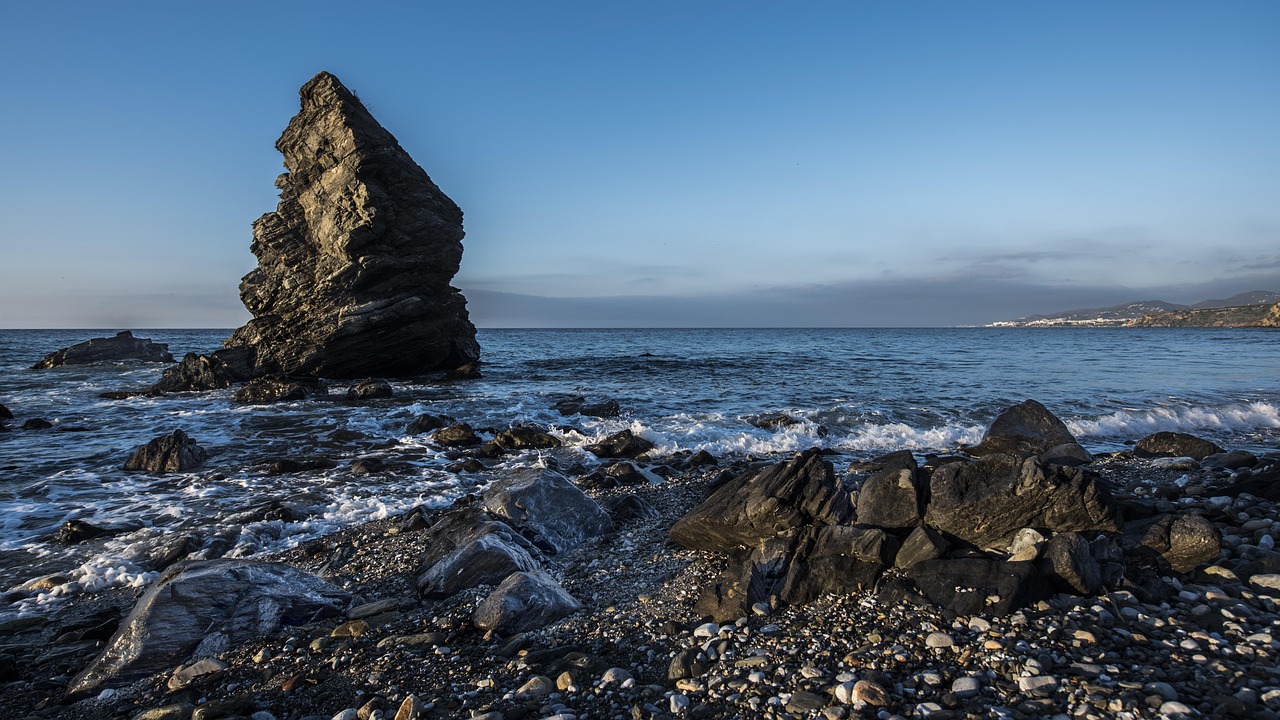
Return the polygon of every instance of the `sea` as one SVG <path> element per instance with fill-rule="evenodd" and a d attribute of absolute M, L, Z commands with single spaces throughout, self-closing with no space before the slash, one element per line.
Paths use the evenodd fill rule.
<path fill-rule="evenodd" d="M 1225 448 L 1262 452 L 1280 451 L 1280 332 L 1265 329 L 953 328 L 941 329 L 480 329 L 483 379 L 393 381 L 394 397 L 366 402 L 344 400 L 349 381 L 331 382 L 331 397 L 269 405 L 235 404 L 230 390 L 108 400 L 100 392 L 143 389 L 159 378 L 163 365 L 122 363 L 31 370 L 46 353 L 119 330 L 0 330 L 0 402 L 16 415 L 0 438 L 0 592 L 54 573 L 69 581 L 43 591 L 6 593 L 0 619 L 42 612 L 72 596 L 119 587 L 142 588 L 158 576 L 147 559 L 165 543 L 189 533 L 197 548 L 191 557 L 251 557 L 279 551 L 357 523 L 397 516 L 420 504 L 437 508 L 478 489 L 509 467 L 599 462 L 583 447 L 626 428 L 656 443 L 658 453 L 705 450 L 720 458 L 773 457 L 816 446 L 830 450 L 837 467 L 897 450 L 943 454 L 977 441 L 1002 408 L 1035 398 L 1064 420 L 1081 443 L 1095 453 L 1120 450 L 1153 431 L 1183 431 L 1213 440 Z M 425 413 L 447 415 L 490 432 L 519 422 L 549 426 L 565 447 L 509 456 L 483 473 L 450 472 L 455 456 L 406 431 L 414 416 Z M 206 465 L 191 472 L 156 475 L 121 469 L 132 448 L 180 428 L 210 452 Z M 175 356 L 218 349 L 230 330 L 134 330 L 135 335 L 168 344 Z M 623 414 L 607 419 L 560 415 L 554 403 L 571 396 L 618 401 Z M 53 537 L 60 525 L 73 519 L 112 529 L 111 536 L 65 546 Z M 284 458 L 336 460 L 332 471 L 269 475 L 263 464 Z M 383 458 L 394 468 L 387 473 L 353 476 L 350 463 L 365 456 Z M 753 425 L 752 419 L 780 412 L 800 422 L 771 430 Z M 54 423 L 50 430 L 20 429 L 32 417 Z M 261 512 L 273 503 L 291 510 L 285 517 Z"/>

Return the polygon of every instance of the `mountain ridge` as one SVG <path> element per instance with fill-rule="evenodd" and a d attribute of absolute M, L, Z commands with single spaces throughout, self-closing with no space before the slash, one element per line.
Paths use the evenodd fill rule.
<path fill-rule="evenodd" d="M 1187 324 L 1202 320 L 1215 327 L 1233 314 L 1213 313 L 1206 312 L 1236 308 L 1252 308 L 1280 303 L 1280 293 L 1270 291 L 1256 290 L 1234 295 L 1229 298 L 1205 300 L 1191 305 L 1180 304 L 1157 300 L 1143 300 L 1111 306 L 1070 310 L 1047 314 L 1025 316 L 1019 319 L 988 323 L 986 327 L 1110 327 L 1131 326 L 1137 323 L 1158 323 L 1163 315 L 1178 314 L 1180 319 L 1167 321 L 1178 323 L 1174 325 L 1143 324 L 1138 326 L 1195 326 Z M 1254 316 L 1248 312 L 1234 314 L 1243 322 Z"/>

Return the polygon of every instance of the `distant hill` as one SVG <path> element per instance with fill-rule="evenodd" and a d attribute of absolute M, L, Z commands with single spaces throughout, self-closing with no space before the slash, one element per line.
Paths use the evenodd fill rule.
<path fill-rule="evenodd" d="M 1045 315 L 1033 315 L 1013 320 L 990 323 L 987 327 L 1114 327 L 1129 326 L 1146 318 L 1156 318 L 1168 314 L 1189 311 L 1202 311 L 1242 307 L 1263 308 L 1263 316 L 1266 307 L 1280 302 L 1280 293 L 1265 291 L 1251 291 L 1221 300 L 1207 300 L 1190 306 L 1155 300 L 1139 301 L 1107 307 L 1072 310 Z M 1220 317 L 1194 314 L 1186 316 L 1188 324 L 1168 325 L 1173 326 L 1194 326 L 1194 323 L 1203 321 L 1209 326 L 1224 326 L 1217 323 L 1233 315 L 1229 313 Z M 1252 317 L 1249 312 L 1237 313 L 1240 318 Z M 1148 322 L 1158 322 L 1153 319 Z"/>
<path fill-rule="evenodd" d="M 1226 307 L 1210 307 L 1149 314 L 1125 324 L 1129 327 L 1280 327 L 1280 302 L 1273 304 L 1260 304 Z"/>

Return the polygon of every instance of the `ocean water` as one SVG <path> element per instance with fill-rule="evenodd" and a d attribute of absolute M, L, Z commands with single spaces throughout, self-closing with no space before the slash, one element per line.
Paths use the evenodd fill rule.
<path fill-rule="evenodd" d="M 102 400 L 101 391 L 142 389 L 159 377 L 161 366 L 125 363 L 35 371 L 27 368 L 50 351 L 116 330 L 0 331 L 0 401 L 15 413 L 10 432 L 0 434 L 0 591 L 54 572 L 72 581 L 0 608 L 0 616 L 35 612 L 67 595 L 115 586 L 142 586 L 156 577 L 146 558 L 168 540 L 191 533 L 198 547 L 195 557 L 248 556 L 282 549 L 348 525 L 401 513 L 418 504 L 441 505 L 488 482 L 493 473 L 449 473 L 450 456 L 405 429 L 419 413 L 447 414 L 481 429 L 525 422 L 556 426 L 565 448 L 507 456 L 499 467 L 542 463 L 549 457 L 592 465 L 597 461 L 582 447 L 626 427 L 657 443 L 660 452 L 705 449 L 718 456 L 763 456 L 819 446 L 838 451 L 837 464 L 890 451 L 945 452 L 980 440 L 985 427 L 1004 407 L 1033 397 L 1062 418 L 1085 446 L 1094 451 L 1117 450 L 1149 433 L 1170 429 L 1198 434 L 1231 449 L 1280 450 L 1280 333 L 1266 330 L 1160 329 L 971 329 L 481 330 L 484 379 L 470 382 L 394 382 L 395 398 L 364 403 L 343 401 L 348 382 L 331 382 L 331 398 L 261 406 L 236 405 L 229 390 L 125 400 Z M 125 472 L 120 468 L 134 446 L 181 428 L 211 453 L 207 464 L 194 472 L 166 475 Z M 227 330 L 135 330 L 135 335 L 169 343 L 174 356 L 219 348 Z M 560 416 L 553 403 L 569 395 L 618 400 L 623 416 L 607 419 Z M 68 547 L 50 538 L 59 525 L 73 518 L 120 530 L 108 538 Z M 332 471 L 280 476 L 267 475 L 261 465 L 280 458 L 329 458 L 339 463 Z M 393 472 L 356 478 L 347 467 L 356 458 L 372 456 L 394 463 Z M 750 418 L 781 411 L 802 422 L 776 431 L 756 428 Z M 254 511 L 273 501 L 290 507 L 293 517 L 271 520 Z M 21 423 L 36 416 L 54 422 L 53 430 L 20 430 Z"/>

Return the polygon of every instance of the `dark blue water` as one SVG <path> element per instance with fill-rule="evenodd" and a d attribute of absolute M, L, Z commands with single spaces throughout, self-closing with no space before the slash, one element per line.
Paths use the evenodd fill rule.
<path fill-rule="evenodd" d="M 1280 333 L 1267 330 L 1073 329 L 974 329 L 483 330 L 484 380 L 462 383 L 395 383 L 396 398 L 364 405 L 315 400 L 252 408 L 231 403 L 231 391 L 118 401 L 99 399 L 100 391 L 144 388 L 159 376 L 159 367 L 127 364 L 34 371 L 26 369 L 49 351 L 116 331 L 0 331 L 0 401 L 18 415 L 13 427 L 34 416 L 53 421 L 54 430 L 0 432 L 0 589 L 49 571 L 74 577 L 66 593 L 151 580 L 140 557 L 175 532 L 196 532 L 210 554 L 247 555 L 283 547 L 351 523 L 397 514 L 418 503 L 441 503 L 488 480 L 489 474 L 451 474 L 448 459 L 422 438 L 405 436 L 405 426 L 419 412 L 444 413 L 483 428 L 525 422 L 574 426 L 559 432 L 567 447 L 549 453 L 568 461 L 595 462 L 581 447 L 625 427 L 656 441 L 661 452 L 706 449 L 718 456 L 779 453 L 820 445 L 853 459 L 899 449 L 944 451 L 978 441 L 986 425 L 1005 406 L 1033 397 L 1060 415 L 1087 448 L 1110 451 L 1159 429 L 1192 432 L 1231 448 L 1259 451 L 1280 449 Z M 209 465 L 195 473 L 165 476 L 125 473 L 120 467 L 132 447 L 180 427 L 210 451 Z M 49 533 L 71 518 L 137 528 L 107 541 L 67 549 L 47 540 Z M 216 350 L 229 331 L 137 330 L 134 334 L 170 344 L 175 354 Z M 606 420 L 562 417 L 552 405 L 568 393 L 619 401 L 624 416 Z M 339 469 L 319 474 L 267 477 L 258 465 L 267 459 L 321 456 L 339 461 Z M 287 501 L 307 517 L 296 521 L 235 522 L 235 515 L 271 499 Z M 371 454 L 399 463 L 400 470 L 388 476 L 354 477 L 345 469 L 351 460 Z M 802 422 L 779 431 L 761 430 L 748 422 L 756 414 L 786 412 Z M 538 453 L 507 458 L 508 466 L 541 461 Z M 44 594 L 22 605 L 25 612 L 56 599 Z"/>

